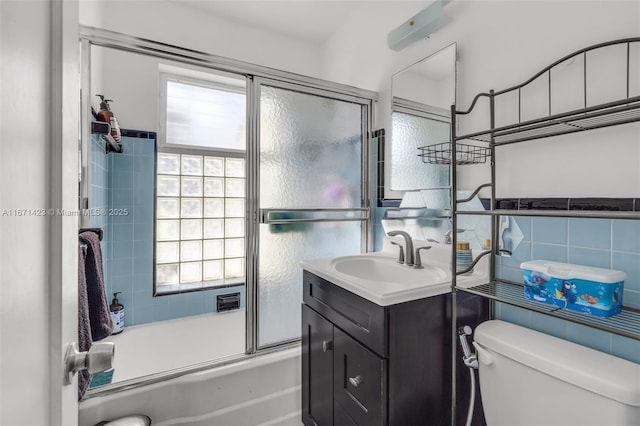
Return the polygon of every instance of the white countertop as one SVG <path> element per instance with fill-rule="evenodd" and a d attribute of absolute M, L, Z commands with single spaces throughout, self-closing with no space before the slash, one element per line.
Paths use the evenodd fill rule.
<path fill-rule="evenodd" d="M 364 279 L 338 271 L 335 266 L 335 262 L 352 256 L 305 260 L 301 261 L 301 266 L 306 270 L 351 292 L 381 306 L 387 306 L 433 296 L 449 293 L 451 289 L 451 278 L 450 261 L 451 245 L 413 241 L 416 247 L 431 245 L 431 250 L 420 252 L 425 266 L 422 270 L 403 265 L 397 265 L 398 248 L 385 244 L 385 251 L 359 255 L 358 257 L 380 260 L 381 264 L 396 268 L 408 268 L 395 280 L 388 280 Z M 488 281 L 488 258 L 484 257 L 474 268 L 473 273 L 457 277 L 457 284 L 462 287 L 466 287 L 483 283 Z M 437 270 L 437 279 L 433 274 Z M 401 241 L 394 237 L 393 241 Z M 402 279 L 409 277 L 408 281 Z"/>

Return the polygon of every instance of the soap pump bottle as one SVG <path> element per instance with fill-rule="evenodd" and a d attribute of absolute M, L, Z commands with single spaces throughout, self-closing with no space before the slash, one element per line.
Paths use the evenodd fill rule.
<path fill-rule="evenodd" d="M 121 132 L 117 120 L 115 116 L 111 110 L 108 103 L 113 101 L 109 99 L 105 99 L 103 95 L 99 94 L 95 96 L 99 96 L 101 100 L 99 113 L 98 111 L 97 116 L 98 121 L 109 123 L 111 127 L 111 135 L 115 141 L 119 143 L 121 140 Z"/>
<path fill-rule="evenodd" d="M 113 326 L 112 334 L 117 334 L 121 333 L 124 329 L 124 317 L 125 313 L 124 306 L 118 302 L 117 294 L 119 294 L 122 292 L 115 292 L 114 297 L 110 306 L 110 313 Z"/>

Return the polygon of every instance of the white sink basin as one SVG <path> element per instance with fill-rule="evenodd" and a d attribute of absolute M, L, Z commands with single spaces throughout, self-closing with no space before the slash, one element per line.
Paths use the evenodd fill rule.
<path fill-rule="evenodd" d="M 398 263 L 398 249 L 391 246 L 389 251 L 338 257 L 305 260 L 300 263 L 304 269 L 376 304 L 386 306 L 447 293 L 451 291 L 451 272 L 450 268 L 451 246 L 442 244 L 431 244 L 432 248 L 422 255 L 423 269 L 417 269 Z M 483 258 L 474 269 L 474 273 L 466 276 L 458 276 L 457 285 L 468 285 L 479 284 L 488 280 L 488 264 Z"/>
<path fill-rule="evenodd" d="M 397 283 L 410 285 L 419 284 L 425 285 L 442 282 L 448 276 L 444 269 L 430 265 L 424 265 L 422 269 L 418 269 L 399 264 L 395 259 L 379 256 L 375 257 L 371 256 L 362 255 L 360 256 L 349 256 L 336 258 L 329 264 L 338 272 L 359 279 L 371 281 L 380 281 L 388 283 Z"/>

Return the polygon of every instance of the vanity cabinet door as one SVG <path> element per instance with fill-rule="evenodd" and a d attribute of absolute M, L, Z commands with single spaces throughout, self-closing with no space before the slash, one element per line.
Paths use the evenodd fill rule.
<path fill-rule="evenodd" d="M 302 321 L 303 325 L 302 332 L 302 387 L 303 405 L 302 410 L 303 424 L 308 425 L 329 426 L 333 424 L 333 341 L 334 325 L 307 306 L 302 304 Z"/>
<path fill-rule="evenodd" d="M 334 398 L 336 419 L 338 424 L 349 424 L 353 423 L 364 426 L 386 425 L 386 406 L 387 402 L 386 385 L 386 360 L 372 352 L 335 326 L 334 331 Z"/>

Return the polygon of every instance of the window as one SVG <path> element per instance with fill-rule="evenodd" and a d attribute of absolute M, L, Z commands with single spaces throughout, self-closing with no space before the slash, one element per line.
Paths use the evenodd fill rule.
<path fill-rule="evenodd" d="M 236 89 L 231 92 L 228 88 L 214 87 L 208 82 L 189 83 L 166 80 L 165 142 L 157 156 L 155 251 L 155 294 L 162 294 L 197 290 L 212 287 L 245 283 L 245 182 L 245 95 Z"/>

